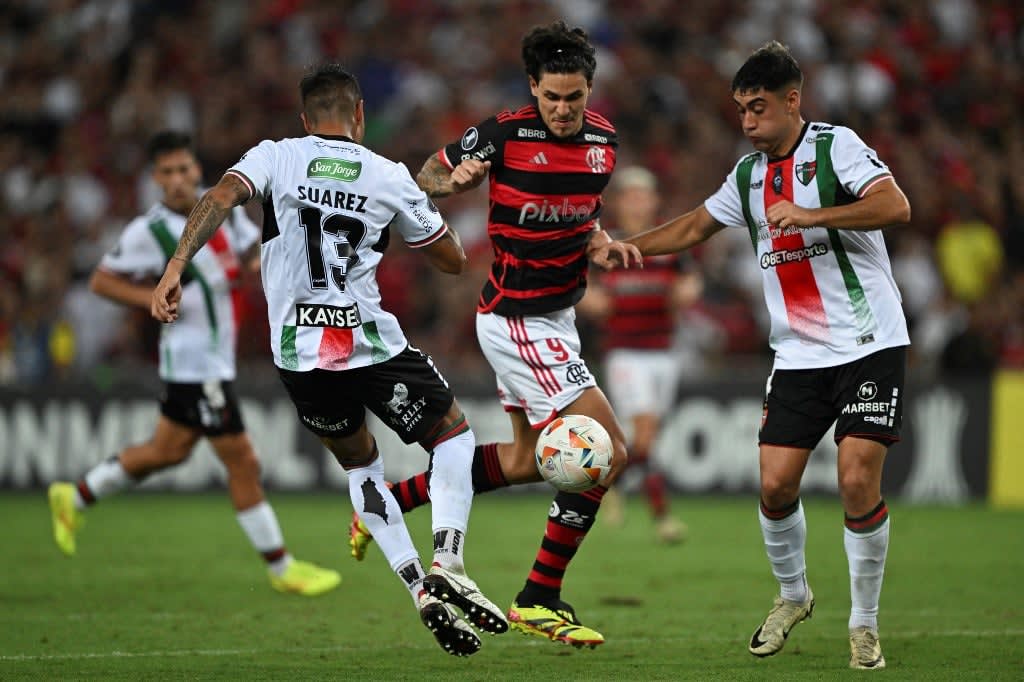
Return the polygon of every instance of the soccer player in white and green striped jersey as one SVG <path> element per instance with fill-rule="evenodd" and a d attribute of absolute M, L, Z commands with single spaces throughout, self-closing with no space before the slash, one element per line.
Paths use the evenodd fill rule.
<path fill-rule="evenodd" d="M 266 500 L 260 480 L 260 464 L 244 425 L 234 390 L 236 330 L 232 287 L 247 262 L 258 262 L 259 230 L 240 208 L 228 215 L 206 246 L 192 259 L 185 278 L 181 321 L 162 327 L 159 346 L 159 374 L 164 384 L 158 420 L 149 441 L 128 446 L 119 453 L 93 466 L 77 483 L 54 482 L 48 490 L 55 542 L 68 557 L 76 553 L 76 534 L 83 521 L 84 510 L 102 498 L 136 485 L 149 475 L 187 460 L 200 438 L 206 437 L 226 469 L 228 490 L 241 528 L 266 563 L 271 586 L 278 591 L 315 596 L 336 588 L 342 579 L 338 572 L 294 559 L 286 548 L 276 513 Z M 96 294 L 125 305 L 148 309 L 154 280 L 162 273 L 185 226 L 187 213 L 198 203 L 201 172 L 189 135 L 172 130 L 154 134 L 148 146 L 153 178 L 163 194 L 161 200 L 125 227 L 116 245 L 101 261 L 89 283 Z"/>
<path fill-rule="evenodd" d="M 628 240 L 645 255 L 673 253 L 695 246 L 727 226 L 747 230 L 763 276 L 764 291 L 771 321 L 770 344 L 775 352 L 774 367 L 768 379 L 759 439 L 761 483 L 759 519 L 769 561 L 781 590 L 769 614 L 750 640 L 749 652 L 766 657 L 781 650 L 792 627 L 811 615 L 815 601 L 806 577 L 805 553 L 806 524 L 799 496 L 801 478 L 812 449 L 834 423 L 838 452 L 838 483 L 845 514 L 844 544 L 848 558 L 852 606 L 848 622 L 852 668 L 878 669 L 886 666 L 878 639 L 878 607 L 889 537 L 889 514 L 881 493 L 882 467 L 889 446 L 898 440 L 902 414 L 905 355 L 911 341 L 880 228 L 909 222 L 910 205 L 885 164 L 850 128 L 804 121 L 800 110 L 803 75 L 785 46 L 773 40 L 753 53 L 737 72 L 731 87 L 742 129 L 756 151 L 740 159 L 719 190 L 696 209 Z M 609 253 L 597 253 L 593 260 L 604 267 L 632 265 Z"/>

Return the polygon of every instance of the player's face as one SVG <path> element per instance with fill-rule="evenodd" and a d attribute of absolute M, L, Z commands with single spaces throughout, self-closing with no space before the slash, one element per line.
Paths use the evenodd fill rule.
<path fill-rule="evenodd" d="M 542 72 L 539 82 L 530 77 L 531 92 L 537 100 L 537 105 L 543 121 L 548 128 L 556 137 L 563 138 L 571 137 L 582 129 L 584 110 L 591 91 L 591 86 L 582 73 L 552 73 Z"/>
<path fill-rule="evenodd" d="M 788 145 L 794 134 L 794 128 L 800 126 L 799 108 L 800 98 L 799 91 L 795 89 L 788 90 L 783 94 L 760 89 L 755 91 L 735 91 L 733 95 L 744 135 L 750 140 L 754 148 L 771 156 L 781 156 L 788 151 Z"/>
<path fill-rule="evenodd" d="M 190 208 L 195 203 L 198 193 L 198 187 L 201 180 L 201 173 L 199 165 L 195 157 L 189 150 L 183 149 L 166 152 L 157 156 L 153 164 L 153 178 L 162 189 L 164 204 L 173 209 Z"/>

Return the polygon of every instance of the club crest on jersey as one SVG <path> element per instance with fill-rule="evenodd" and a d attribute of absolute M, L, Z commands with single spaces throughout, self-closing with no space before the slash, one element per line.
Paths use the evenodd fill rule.
<path fill-rule="evenodd" d="M 590 146 L 586 153 L 585 161 L 591 169 L 593 173 L 603 173 L 607 172 L 606 163 L 606 148 L 597 146 Z"/>
<path fill-rule="evenodd" d="M 807 186 L 814 178 L 816 174 L 816 161 L 808 161 L 796 165 L 794 170 L 797 178 L 804 186 Z"/>
<path fill-rule="evenodd" d="M 307 178 L 328 178 L 348 182 L 352 182 L 360 176 L 362 162 L 354 162 L 342 159 L 319 157 L 311 160 L 307 168 Z"/>

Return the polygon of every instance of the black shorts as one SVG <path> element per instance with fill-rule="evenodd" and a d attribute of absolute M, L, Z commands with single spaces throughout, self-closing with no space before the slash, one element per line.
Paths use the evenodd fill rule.
<path fill-rule="evenodd" d="M 769 377 L 758 443 L 813 449 L 835 421 L 835 442 L 847 436 L 865 437 L 888 445 L 899 440 L 904 398 L 904 380 L 907 348 L 903 346 L 881 350 L 846 364 L 821 369 L 777 370 Z"/>
<path fill-rule="evenodd" d="M 209 381 L 204 383 L 176 383 L 166 382 L 160 404 L 161 414 L 174 422 L 200 431 L 206 436 L 215 436 L 240 433 L 245 430 L 233 384 L 229 381 Z"/>
<path fill-rule="evenodd" d="M 318 369 L 302 372 L 279 369 L 280 376 L 296 408 L 301 422 L 317 436 L 332 438 L 348 436 L 356 433 L 365 421 L 365 409 L 369 409 L 402 438 L 408 444 L 421 441 L 446 414 L 455 400 L 447 383 L 435 367 L 430 357 L 409 346 L 404 351 L 384 362 L 350 370 L 336 371 Z"/>

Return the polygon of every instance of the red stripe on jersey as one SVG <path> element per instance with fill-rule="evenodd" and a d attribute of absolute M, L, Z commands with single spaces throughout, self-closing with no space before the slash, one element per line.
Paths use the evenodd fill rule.
<path fill-rule="evenodd" d="M 667 348 L 671 345 L 675 322 L 671 293 L 674 284 L 679 275 L 676 257 L 655 256 L 645 258 L 644 269 L 617 270 L 602 275 L 601 280 L 612 300 L 612 312 L 605 324 L 606 333 L 605 348 Z"/>
<path fill-rule="evenodd" d="M 492 236 L 499 236 L 528 241 L 549 241 L 553 238 L 562 239 L 593 231 L 595 226 L 592 220 L 582 225 L 569 229 L 559 229 L 557 234 L 532 228 L 519 227 L 500 223 L 488 223 L 488 234 Z"/>
<path fill-rule="evenodd" d="M 222 226 L 211 236 L 207 243 L 214 252 L 224 270 L 228 280 L 231 281 L 238 279 L 240 272 L 240 264 L 238 258 L 231 248 L 230 244 L 224 229 Z"/>
<path fill-rule="evenodd" d="M 565 267 L 585 257 L 585 253 L 583 251 L 567 254 L 563 256 L 537 259 L 523 258 L 519 258 L 508 252 L 500 251 L 498 254 L 498 259 L 502 264 L 509 265 L 517 268 L 528 267 L 539 269 L 549 267 Z"/>
<path fill-rule="evenodd" d="M 514 170 L 538 173 L 587 173 L 596 172 L 605 173 L 615 166 L 616 151 L 613 147 L 605 145 L 594 145 L 590 146 L 570 144 L 555 144 L 550 142 L 509 140 L 505 143 L 503 163 L 506 168 Z M 592 147 L 597 147 L 604 151 L 601 170 L 597 170 L 587 162 Z"/>
<path fill-rule="evenodd" d="M 496 115 L 496 120 L 501 123 L 508 121 L 536 117 L 538 113 L 534 105 L 526 105 L 514 112 L 506 110 Z"/>
<path fill-rule="evenodd" d="M 342 370 L 348 368 L 348 359 L 351 355 L 353 350 L 353 333 L 352 329 L 324 327 L 322 333 L 318 354 L 317 368 L 329 370 Z"/>
<path fill-rule="evenodd" d="M 789 325 L 798 334 L 804 337 L 825 342 L 829 337 L 829 327 L 820 292 L 817 286 L 810 260 L 806 258 L 798 261 L 783 262 L 775 267 L 785 303 Z M 765 210 L 781 200 L 793 201 L 793 156 L 780 161 L 769 163 L 764 181 L 764 196 Z M 772 239 L 772 251 L 793 251 L 806 248 L 802 232 L 797 231 Z M 775 191 L 775 177 L 781 178 L 781 194 Z"/>
<path fill-rule="evenodd" d="M 449 170 L 453 170 L 455 166 L 448 159 L 445 152 L 445 149 L 442 147 L 437 154 L 438 158 L 445 167 Z"/>
<path fill-rule="evenodd" d="M 615 129 L 612 123 L 598 113 L 589 110 L 585 110 L 584 115 L 587 122 L 596 127 L 602 128 L 614 133 Z"/>
<path fill-rule="evenodd" d="M 553 286 L 544 288 L 538 288 L 527 290 L 519 290 L 501 289 L 501 296 L 512 299 L 527 299 L 559 294 L 578 288 L 581 285 L 575 280 L 564 285 Z"/>
<path fill-rule="evenodd" d="M 518 353 L 525 364 L 530 367 L 538 384 L 548 396 L 553 396 L 558 392 L 548 380 L 547 374 L 533 361 L 533 356 L 527 351 L 528 342 L 523 331 L 517 322 L 517 318 L 506 318 L 506 322 L 508 327 L 511 340 L 515 343 Z"/>
<path fill-rule="evenodd" d="M 521 332 L 521 338 L 527 341 L 527 352 L 541 370 L 556 393 L 561 390 L 560 385 L 551 369 L 546 365 L 542 359 L 535 343 L 529 340 L 524 318 L 519 317 L 514 319 Z"/>

